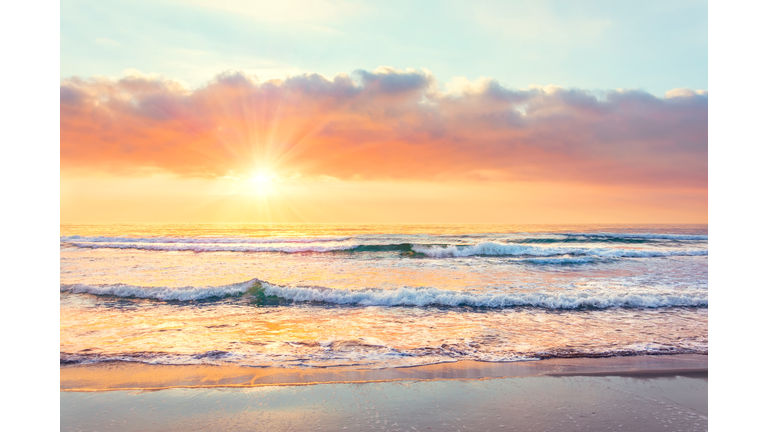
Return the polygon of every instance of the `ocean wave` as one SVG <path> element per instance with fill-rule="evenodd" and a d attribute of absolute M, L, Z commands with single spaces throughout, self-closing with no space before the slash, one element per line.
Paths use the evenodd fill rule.
<path fill-rule="evenodd" d="M 70 247 L 98 249 L 126 249 L 169 252 L 176 251 L 207 252 L 245 252 L 314 253 L 341 252 L 359 253 L 368 252 L 398 252 L 407 256 L 424 256 L 432 258 L 447 258 L 481 256 L 540 257 L 567 257 L 558 262 L 564 264 L 586 263 L 594 261 L 583 257 L 606 258 L 604 259 L 685 256 L 708 256 L 708 249 L 645 249 L 545 246 L 539 246 L 511 243 L 483 242 L 465 245 L 395 243 L 397 244 L 358 244 L 326 240 L 315 242 L 266 242 L 236 243 L 232 242 L 206 243 L 199 241 L 186 241 L 174 243 L 153 242 L 143 243 L 137 241 L 125 242 L 107 242 L 105 237 L 98 241 L 76 241 L 71 238 L 62 244 Z M 557 261 L 527 260 L 532 263 L 557 264 Z"/>
<path fill-rule="evenodd" d="M 61 236 L 59 241 L 64 242 L 93 243 L 153 243 L 176 244 L 259 244 L 282 243 L 310 243 L 341 242 L 346 241 L 351 239 L 351 237 L 271 237 L 263 238 L 241 237 L 147 237 L 143 238 L 135 237 L 107 237 L 103 236 L 89 237 L 82 237 L 78 235 L 72 236 Z"/>
<path fill-rule="evenodd" d="M 264 367 L 320 367 L 318 368 L 361 366 L 371 369 L 431 365 L 466 360 L 489 362 L 514 362 L 564 358 L 595 358 L 649 355 L 709 354 L 706 347 L 693 348 L 650 345 L 642 348 L 624 346 L 608 350 L 541 349 L 524 352 L 500 349 L 485 351 L 476 344 L 468 343 L 444 343 L 439 345 L 405 349 L 385 345 L 369 346 L 356 344 L 352 341 L 333 342 L 329 344 L 283 341 L 284 344 L 294 346 L 299 345 L 303 348 L 300 353 L 289 352 L 277 354 L 215 350 L 187 354 L 158 352 L 79 353 L 60 352 L 60 366 L 113 362 L 125 362 L 168 365 L 234 365 Z M 350 345 L 355 345 L 355 349 L 350 349 Z"/>
<path fill-rule="evenodd" d="M 573 309 L 587 307 L 598 308 L 631 307 L 693 307 L 708 306 L 708 298 L 706 294 L 696 293 L 673 293 L 661 294 L 639 293 L 617 293 L 613 294 L 588 292 L 572 293 L 545 293 L 541 292 L 523 293 L 468 293 L 430 288 L 402 288 L 391 290 L 350 290 L 304 287 L 284 287 L 264 283 L 264 293 L 293 301 L 359 305 L 366 306 L 465 306 L 499 308 L 522 306 L 530 306 L 551 309 Z"/>
<path fill-rule="evenodd" d="M 708 255 L 708 250 L 697 249 L 681 250 L 651 250 L 596 248 L 574 248 L 529 246 L 517 244 L 502 244 L 494 242 L 483 242 L 473 245 L 464 246 L 460 245 L 437 246 L 419 245 L 413 245 L 413 251 L 435 258 L 482 256 L 520 256 L 549 257 L 566 255 L 589 256 L 604 258 L 615 258 L 630 257 L 634 258 L 645 257 L 692 256 L 701 256 Z"/>
<path fill-rule="evenodd" d="M 157 251 L 167 251 L 218 252 L 275 252 L 292 253 L 315 252 L 319 253 L 348 250 L 356 248 L 356 245 L 343 244 L 331 245 L 306 243 L 296 244 L 215 244 L 177 243 L 114 243 L 80 242 L 68 241 L 67 245 L 81 248 L 102 249 L 127 249 Z"/>
<path fill-rule="evenodd" d="M 188 301 L 227 296 L 240 295 L 248 291 L 257 280 L 256 279 L 228 285 L 195 287 L 193 286 L 178 287 L 156 286 L 141 286 L 122 284 L 99 284 L 95 285 L 83 284 L 60 284 L 60 292 L 82 293 L 96 295 L 151 299 L 169 301 Z"/>
<path fill-rule="evenodd" d="M 608 238 L 623 239 L 637 239 L 660 240 L 696 240 L 700 241 L 704 240 L 708 240 L 708 235 L 694 235 L 672 234 L 642 233 L 566 233 L 561 235 L 572 237 L 576 237 L 599 238 L 604 239 Z"/>
<path fill-rule="evenodd" d="M 442 306 L 451 307 L 464 306 L 498 308 L 529 306 L 549 309 L 612 308 L 708 307 L 708 297 L 706 293 L 696 292 L 673 292 L 659 293 L 637 292 L 611 292 L 604 290 L 584 290 L 577 292 L 527 292 L 523 293 L 505 292 L 473 293 L 431 288 L 414 288 L 404 287 L 390 290 L 376 289 L 349 290 L 318 287 L 292 287 L 275 285 L 255 279 L 244 282 L 222 286 L 186 287 L 150 287 L 121 284 L 90 285 L 86 284 L 60 284 L 60 291 L 65 292 L 124 297 L 143 298 L 170 301 L 188 301 L 245 294 L 272 296 L 295 302 L 318 302 L 343 305 L 378 306 Z"/>

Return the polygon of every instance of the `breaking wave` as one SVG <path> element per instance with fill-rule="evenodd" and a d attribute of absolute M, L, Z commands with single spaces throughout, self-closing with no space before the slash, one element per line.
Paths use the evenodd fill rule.
<path fill-rule="evenodd" d="M 613 292 L 606 290 L 581 290 L 577 292 L 497 292 L 481 293 L 463 292 L 430 288 L 368 289 L 356 290 L 334 289 L 319 287 L 289 287 L 270 284 L 256 279 L 245 282 L 221 286 L 187 287 L 149 287 L 120 284 L 89 285 L 83 284 L 60 284 L 60 291 L 65 292 L 152 299 L 170 301 L 187 301 L 246 294 L 273 296 L 295 302 L 318 302 L 343 305 L 378 306 L 439 306 L 454 307 L 463 306 L 497 308 L 528 306 L 548 309 L 613 308 L 708 307 L 708 295 L 704 292 L 671 292 L 659 293 L 637 292 Z"/>
<path fill-rule="evenodd" d="M 641 233 L 568 233 L 563 235 L 570 237 L 580 237 L 606 239 L 610 238 L 617 239 L 636 239 L 659 240 L 687 240 L 704 241 L 708 240 L 708 235 L 693 235 L 671 234 Z"/>
<path fill-rule="evenodd" d="M 60 292 L 83 293 L 87 294 L 133 298 L 142 298 L 169 301 L 188 301 L 227 296 L 240 295 L 248 291 L 257 280 L 250 280 L 245 282 L 219 286 L 210 286 L 196 287 L 192 286 L 180 287 L 152 286 L 139 286 L 123 284 L 99 284 L 95 285 L 83 284 L 60 284 Z"/>
<path fill-rule="evenodd" d="M 601 294 L 585 292 L 579 293 L 558 294 L 538 292 L 530 293 L 468 293 L 430 288 L 401 288 L 394 290 L 348 290 L 305 287 L 284 287 L 265 284 L 265 293 L 293 301 L 306 301 L 369 306 L 466 306 L 499 308 L 521 306 L 530 306 L 551 309 L 572 309 L 586 307 L 600 308 L 623 307 L 637 307 L 708 306 L 707 294 L 689 293 L 663 294 L 632 293 Z"/>
<path fill-rule="evenodd" d="M 586 257 L 607 259 L 682 256 L 708 256 L 708 249 L 680 249 L 676 248 L 658 249 L 642 249 L 595 247 L 583 246 L 578 247 L 533 245 L 521 243 L 551 243 L 556 242 L 569 243 L 560 239 L 526 239 L 510 240 L 506 243 L 487 241 L 471 244 L 446 244 L 382 243 L 362 244 L 351 242 L 349 238 L 340 237 L 328 238 L 299 238 L 295 239 L 277 238 L 247 239 L 219 238 L 169 238 L 87 237 L 71 236 L 62 238 L 62 243 L 70 247 L 100 249 L 130 249 L 154 251 L 231 252 L 323 253 L 334 252 L 362 253 L 367 252 L 397 252 L 411 257 L 421 256 L 433 258 L 447 258 L 481 256 L 500 256 L 537 258 L 550 257 L 565 257 L 560 260 L 525 260 L 530 263 L 563 264 L 573 264 L 591 262 L 595 261 Z"/>
<path fill-rule="evenodd" d="M 484 242 L 473 245 L 464 246 L 460 245 L 437 246 L 413 245 L 413 251 L 435 258 L 481 256 L 520 256 L 551 257 L 565 255 L 590 256 L 604 258 L 615 258 L 630 257 L 634 258 L 647 257 L 690 256 L 703 256 L 708 255 L 708 250 L 697 249 L 681 250 L 650 250 L 628 249 L 596 248 L 578 248 L 544 247 L 515 244 L 502 244 L 494 242 Z"/>

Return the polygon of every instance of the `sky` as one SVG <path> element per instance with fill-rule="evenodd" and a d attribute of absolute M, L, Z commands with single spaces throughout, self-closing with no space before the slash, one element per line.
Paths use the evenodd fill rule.
<path fill-rule="evenodd" d="M 193 1 L 61 2 L 60 106 L 61 221 L 65 223 L 104 222 L 316 222 L 707 223 L 708 111 L 707 2 L 518 1 L 486 2 Z"/>

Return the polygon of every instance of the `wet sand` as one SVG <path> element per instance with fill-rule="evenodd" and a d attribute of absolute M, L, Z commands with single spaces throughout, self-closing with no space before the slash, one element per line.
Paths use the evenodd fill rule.
<path fill-rule="evenodd" d="M 670 430 L 706 430 L 708 410 L 707 395 L 707 355 L 678 355 L 583 359 L 560 359 L 512 363 L 461 362 L 408 368 L 377 370 L 327 370 L 271 369 L 207 366 L 170 366 L 117 363 L 60 367 L 61 430 L 446 430 Z"/>
<path fill-rule="evenodd" d="M 463 361 L 422 366 L 383 369 L 327 368 L 262 368 L 230 366 L 184 365 L 152 365 L 139 363 L 115 362 L 67 366 L 62 366 L 60 370 L 60 389 L 64 391 L 147 390 L 188 387 L 247 387 L 271 385 L 303 385 L 329 383 L 355 383 L 409 380 L 447 380 L 559 375 L 646 377 L 685 376 L 707 377 L 707 355 L 675 355 L 671 356 L 641 356 L 594 358 L 553 359 L 537 361 L 498 363 L 492 362 Z"/>

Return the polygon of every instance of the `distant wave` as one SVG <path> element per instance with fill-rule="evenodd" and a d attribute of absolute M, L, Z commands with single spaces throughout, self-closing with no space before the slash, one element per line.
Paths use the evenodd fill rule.
<path fill-rule="evenodd" d="M 289 244 L 219 244 L 213 243 L 209 244 L 191 243 L 100 243 L 98 242 L 88 243 L 69 241 L 67 245 L 81 248 L 104 249 L 127 249 L 161 251 L 181 251 L 204 252 L 276 252 L 291 253 L 314 252 L 328 252 L 355 249 L 356 245 L 326 245 L 322 243 L 317 244 L 311 243 Z"/>
<path fill-rule="evenodd" d="M 311 243 L 334 242 L 341 242 L 351 239 L 351 237 L 273 237 L 263 238 L 241 237 L 149 237 L 145 238 L 129 237 L 107 237 L 103 236 L 89 237 L 75 236 L 64 236 L 60 237 L 60 242 L 97 243 L 154 243 L 177 244 L 259 244 L 282 243 Z"/>
<path fill-rule="evenodd" d="M 481 256 L 525 256 L 548 257 L 567 255 L 592 256 L 601 258 L 644 257 L 689 256 L 708 255 L 708 250 L 697 249 L 681 250 L 649 250 L 627 249 L 543 247 L 514 244 L 502 244 L 494 242 L 484 242 L 473 245 L 464 246 L 460 245 L 438 246 L 431 246 L 413 245 L 413 251 L 435 258 Z"/>
<path fill-rule="evenodd" d="M 571 237 L 604 238 L 629 239 L 669 240 L 708 240 L 708 235 L 693 235 L 671 234 L 641 233 L 566 233 L 565 235 Z"/>
<path fill-rule="evenodd" d="M 353 253 L 372 252 L 398 252 L 411 256 L 424 256 L 434 258 L 447 258 L 481 256 L 502 256 L 535 258 L 544 257 L 568 257 L 568 259 L 546 261 L 529 259 L 529 263 L 562 264 L 574 264 L 591 262 L 595 260 L 581 258 L 590 257 L 606 259 L 681 256 L 708 256 L 708 249 L 640 249 L 593 247 L 584 246 L 574 247 L 521 244 L 521 242 L 540 243 L 566 242 L 561 239 L 532 239 L 512 240 L 508 243 L 501 243 L 494 241 L 487 241 L 474 244 L 416 244 L 410 243 L 358 244 L 350 242 L 348 237 L 283 239 L 274 238 L 258 239 L 214 238 L 167 238 L 87 237 L 69 236 L 60 240 L 66 245 L 80 248 L 105 249 L 129 249 L 157 251 L 228 252 L 324 253 L 345 251 Z"/>
<path fill-rule="evenodd" d="M 699 292 L 649 293 L 618 292 L 611 293 L 588 291 L 560 293 L 540 292 L 516 293 L 512 292 L 472 293 L 430 288 L 402 288 L 390 290 L 372 289 L 354 290 L 334 289 L 319 287 L 285 287 L 253 279 L 242 283 L 220 286 L 188 287 L 148 287 L 119 284 L 89 285 L 85 284 L 60 284 L 60 291 L 65 292 L 153 299 L 169 301 L 187 301 L 244 294 L 253 288 L 255 284 L 261 284 L 264 295 L 297 302 L 319 302 L 344 305 L 379 306 L 465 306 L 499 308 L 529 306 L 549 309 L 606 308 L 624 307 L 629 308 L 689 307 L 708 307 L 708 294 Z"/>
<path fill-rule="evenodd" d="M 684 241 L 708 241 L 708 235 L 690 235 L 668 234 L 634 233 L 623 234 L 617 233 L 564 233 L 550 235 L 516 238 L 504 240 L 509 243 L 528 244 L 569 243 L 599 243 L 630 244 L 658 243 L 661 240 Z"/>

